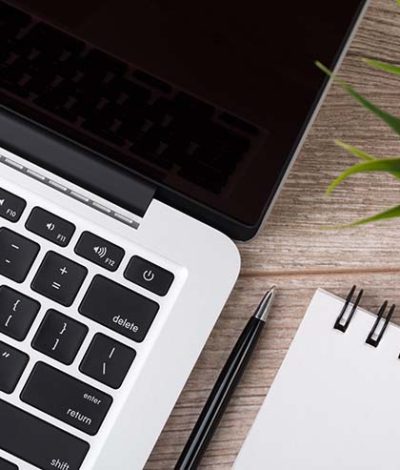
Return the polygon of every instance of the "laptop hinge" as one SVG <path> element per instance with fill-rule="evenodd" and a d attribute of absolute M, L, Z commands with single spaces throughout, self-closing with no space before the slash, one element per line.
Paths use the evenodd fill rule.
<path fill-rule="evenodd" d="M 155 194 L 155 188 L 135 175 L 129 173 L 117 165 L 109 162 L 102 155 L 84 148 L 19 115 L 0 106 L 0 145 L 6 149 L 88 190 L 130 211 L 143 218 Z"/>

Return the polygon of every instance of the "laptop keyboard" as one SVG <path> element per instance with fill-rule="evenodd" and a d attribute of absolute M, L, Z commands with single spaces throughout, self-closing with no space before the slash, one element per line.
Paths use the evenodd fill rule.
<path fill-rule="evenodd" d="M 61 119 L 66 125 L 104 141 L 132 157 L 136 157 L 162 172 L 171 173 L 216 193 L 220 192 L 244 157 L 253 147 L 259 130 L 252 125 L 221 109 L 202 101 L 71 36 L 35 19 L 20 11 L 0 2 L 0 88 Z"/>
<path fill-rule="evenodd" d="M 119 396 L 114 393 L 122 388 L 138 357 L 138 345 L 145 340 L 160 309 L 161 298 L 167 295 L 175 279 L 172 272 L 93 233 L 61 217 L 42 207 L 33 207 L 32 203 L 0 187 L 0 396 L 0 427 L 8 432 L 0 432 L 0 449 L 5 451 L 43 470 L 58 468 L 77 470 L 82 466 L 91 444 L 90 438 L 98 433 Z M 5 397 L 13 396 L 17 393 L 21 402 L 29 406 L 26 410 L 15 407 L 15 399 L 10 404 Z M 0 468 L 16 470 L 16 466 L 0 458 Z M 52 418 L 49 423 L 27 410 L 35 410 Z M 70 433 L 54 425 L 54 420 L 69 425 Z M 124 280 L 124 286 L 114 277 L 120 270 Z M 73 249 L 74 257 L 64 256 L 66 247 Z M 25 220 L 23 236 L 19 227 L 21 217 Z M 24 283 L 29 275 L 32 280 L 28 288 Z M 30 348 L 38 353 L 33 360 Z M 126 260 L 126 267 L 121 269 L 122 262 Z M 152 293 L 148 297 L 139 291 Z M 74 428 L 81 433 L 74 435 Z M 79 377 L 72 367 L 80 372 Z M 77 302 L 78 293 L 82 298 Z"/>

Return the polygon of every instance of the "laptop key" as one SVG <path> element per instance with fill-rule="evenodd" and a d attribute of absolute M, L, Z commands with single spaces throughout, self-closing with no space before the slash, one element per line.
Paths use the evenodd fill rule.
<path fill-rule="evenodd" d="M 101 276 L 97 275 L 93 280 L 79 308 L 81 314 L 125 336 L 138 342 L 143 341 L 148 332 L 153 321 L 159 309 L 159 305 L 155 302 L 148 299 L 136 293 L 121 285 Z"/>
<path fill-rule="evenodd" d="M 3 470 L 18 470 L 18 468 L 16 465 L 9 462 L 0 457 L 0 469 Z"/>
<path fill-rule="evenodd" d="M 0 391 L 10 394 L 13 392 L 27 364 L 29 359 L 27 355 L 8 345 L 6 343 L 0 342 Z"/>
<path fill-rule="evenodd" d="M 19 341 L 24 340 L 40 308 L 40 303 L 6 286 L 0 286 L 0 332 Z"/>
<path fill-rule="evenodd" d="M 32 344 L 33 348 L 65 364 L 71 365 L 87 333 L 88 329 L 86 326 L 54 310 L 49 310 L 42 322 L 33 340 Z"/>
<path fill-rule="evenodd" d="M 85 374 L 115 389 L 119 388 L 122 384 L 129 370 L 136 355 L 136 351 L 102 334 L 96 334 L 92 341 L 86 354 L 80 366 L 80 371 Z"/>
<path fill-rule="evenodd" d="M 25 279 L 39 251 L 39 245 L 29 240 L 6 228 L 0 228 L 0 274 L 21 284 Z"/>
<path fill-rule="evenodd" d="M 31 286 L 33 290 L 65 306 L 71 306 L 87 274 L 86 268 L 54 252 L 48 252 L 45 257 L 41 265 L 32 282 Z"/>
<path fill-rule="evenodd" d="M 75 230 L 75 226 L 71 223 L 53 214 L 38 207 L 35 207 L 32 211 L 26 223 L 26 228 L 30 231 L 62 247 L 66 247 L 68 245 Z"/>
<path fill-rule="evenodd" d="M 1 188 L 0 189 L 0 216 L 12 222 L 17 222 L 20 218 L 26 206 L 26 202 L 21 198 L 16 196 Z"/>
<path fill-rule="evenodd" d="M 131 259 L 125 271 L 124 276 L 129 280 L 154 293 L 161 296 L 166 295 L 174 279 L 174 275 L 170 272 L 138 256 L 131 257 Z"/>
<path fill-rule="evenodd" d="M 0 401 L 0 448 L 9 453 L 37 467 L 42 470 L 53 470 L 62 468 L 66 470 L 79 470 L 84 460 L 89 449 L 89 445 L 84 441 L 69 434 L 1 400 Z"/>
<path fill-rule="evenodd" d="M 97 433 L 112 403 L 112 398 L 108 395 L 94 388 L 43 363 L 39 362 L 35 366 L 21 394 L 21 399 L 32 406 L 80 430 L 92 436 Z"/>
<path fill-rule="evenodd" d="M 89 232 L 84 232 L 81 236 L 75 248 L 76 253 L 86 259 L 110 271 L 116 271 L 118 268 L 126 252 L 121 248 Z"/>

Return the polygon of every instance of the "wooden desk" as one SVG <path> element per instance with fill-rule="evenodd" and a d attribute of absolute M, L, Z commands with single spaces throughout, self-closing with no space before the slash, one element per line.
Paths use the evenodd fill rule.
<path fill-rule="evenodd" d="M 338 87 L 332 87 L 299 158 L 292 171 L 269 220 L 261 234 L 253 241 L 240 247 L 243 263 L 241 277 L 184 390 L 155 448 L 146 469 L 172 469 L 216 378 L 241 330 L 266 288 L 275 282 L 279 290 L 268 328 L 264 333 L 253 360 L 235 394 L 215 436 L 203 460 L 201 469 L 226 469 L 230 468 L 283 359 L 315 289 L 321 286 L 343 297 L 354 282 L 367 290 L 361 305 L 374 310 L 384 298 L 400 304 L 400 261 L 399 242 L 400 220 L 341 231 L 325 231 L 322 226 L 349 221 L 359 216 L 373 213 L 400 202 L 400 183 L 385 175 L 358 176 L 342 186 L 328 199 L 323 194 L 330 180 L 354 160 L 332 144 L 336 137 L 381 155 L 400 154 L 400 140 L 379 121 L 363 110 Z M 400 7 L 396 7 L 394 0 L 373 0 L 342 68 L 342 75 L 367 95 L 393 112 L 399 114 L 400 80 L 379 72 L 374 72 L 360 62 L 360 57 L 367 56 L 400 63 Z"/>

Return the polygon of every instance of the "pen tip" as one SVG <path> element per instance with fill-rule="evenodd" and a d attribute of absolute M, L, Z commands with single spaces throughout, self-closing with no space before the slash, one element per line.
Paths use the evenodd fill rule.
<path fill-rule="evenodd" d="M 254 316 L 259 319 L 265 322 L 267 319 L 270 309 L 275 293 L 276 289 L 276 285 L 272 285 L 270 289 L 266 292 L 257 309 Z"/>

